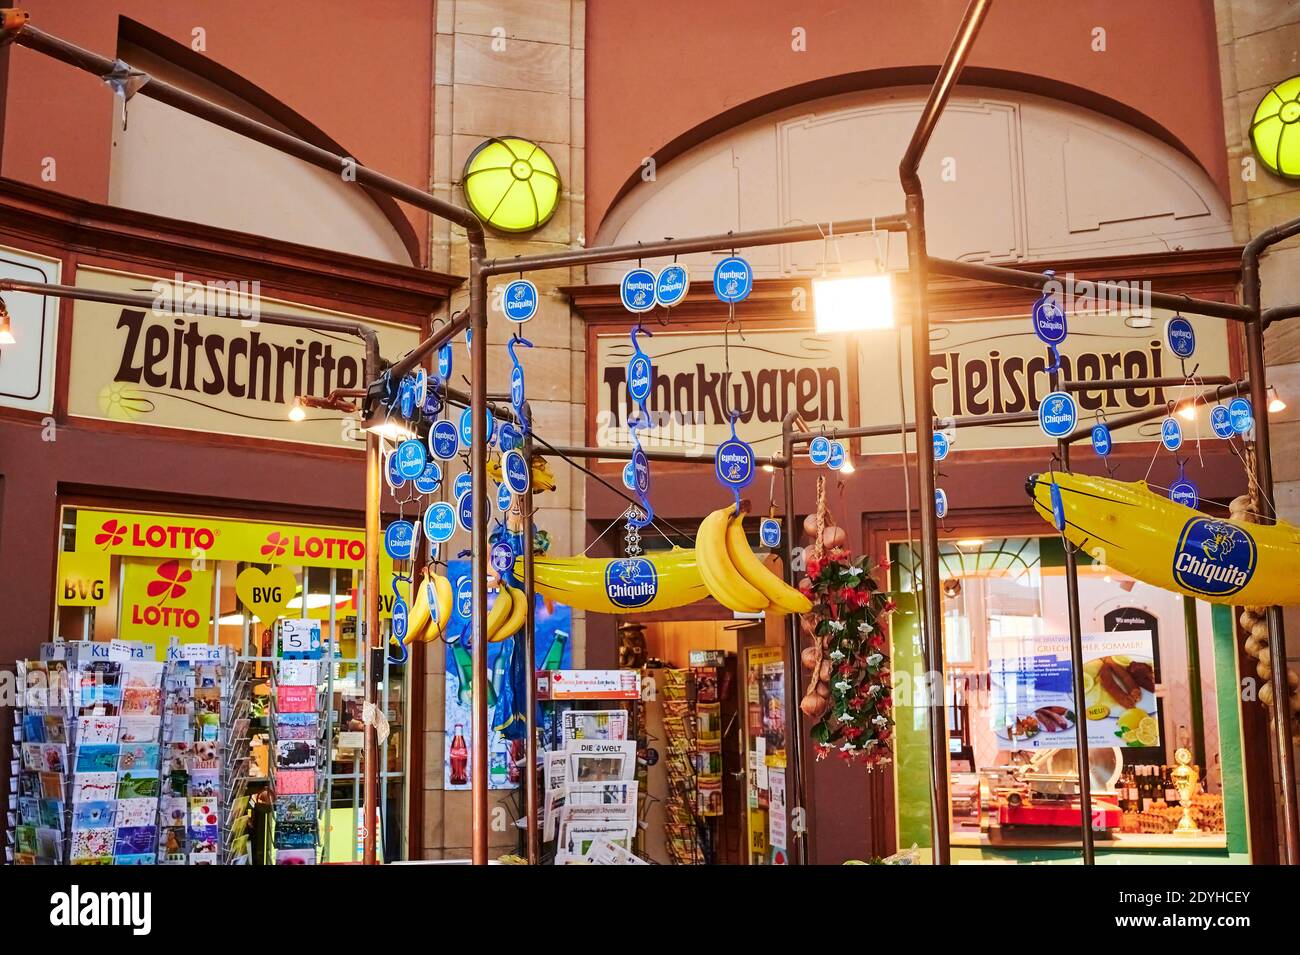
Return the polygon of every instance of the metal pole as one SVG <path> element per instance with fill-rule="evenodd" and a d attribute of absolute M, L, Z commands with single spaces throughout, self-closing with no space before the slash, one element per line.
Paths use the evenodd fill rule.
<path fill-rule="evenodd" d="M 633 449 L 618 447 L 596 447 L 551 445 L 547 445 L 553 453 L 566 457 L 618 461 L 631 460 Z M 709 448 L 707 453 L 698 453 L 658 449 L 644 449 L 647 460 L 655 461 L 685 463 L 713 466 L 713 448 Z M 775 455 L 755 455 L 755 463 L 759 466 L 778 466 L 782 464 L 782 459 Z"/>
<path fill-rule="evenodd" d="M 1152 408 L 1134 412 L 1107 420 L 1106 425 L 1113 432 L 1122 428 L 1163 418 L 1168 415 L 1168 408 L 1164 405 L 1158 405 Z M 1224 397 L 1237 394 L 1249 387 L 1247 380 L 1243 380 L 1209 389 L 1183 402 L 1207 403 L 1219 400 Z M 1077 428 L 1061 440 L 1068 445 L 1091 436 L 1092 424 Z"/>
<path fill-rule="evenodd" d="M 931 756 L 931 811 L 934 863 L 950 864 L 950 826 L 947 772 L 948 756 L 944 684 L 942 610 L 940 598 L 933 445 L 929 427 L 933 417 L 929 333 L 927 253 L 923 191 L 917 168 L 990 5 L 991 0 L 972 0 L 932 87 L 898 170 L 906 201 L 909 270 L 914 298 L 912 337 L 916 446 L 922 550 L 924 642 L 931 689 L 938 680 L 938 687 L 929 700 Z"/>
<path fill-rule="evenodd" d="M 530 481 L 521 501 L 524 520 L 523 537 L 523 590 L 527 605 L 524 632 L 523 651 L 526 661 L 526 722 L 525 813 L 527 821 L 527 857 L 530 865 L 537 865 L 540 861 L 538 751 L 536 654 L 535 645 L 535 587 L 533 513 L 533 495 Z M 523 450 L 524 458 L 531 468 L 533 448 L 531 428 L 525 431 Z M 524 402 L 524 417 L 531 421 L 531 408 Z"/>
<path fill-rule="evenodd" d="M 789 715 L 787 725 L 792 729 L 788 734 L 790 755 L 786 765 L 793 776 L 789 786 L 795 797 L 791 816 L 797 820 L 807 820 L 806 765 L 804 755 L 800 684 L 802 677 L 799 616 L 792 614 L 787 617 L 787 651 L 791 676 L 786 693 L 786 704 Z M 786 579 L 791 586 L 799 586 L 792 559 L 796 522 L 792 436 L 793 426 L 799 416 L 797 412 L 788 412 L 782 421 L 782 437 L 784 524 L 781 553 Z M 793 829 L 796 864 L 809 864 L 807 838 L 807 825 L 802 822 Z"/>
<path fill-rule="evenodd" d="M 472 766 L 472 862 L 477 865 L 486 865 L 488 861 L 489 817 L 488 735 L 489 727 L 487 700 L 487 641 L 488 511 L 486 462 L 487 440 L 487 343 L 486 278 L 471 249 L 470 310 L 472 337 L 470 366 L 472 434 L 471 461 L 471 486 L 473 519 L 471 552 L 472 594 L 472 721 L 473 743 Z"/>
<path fill-rule="evenodd" d="M 380 638 L 378 596 L 381 586 L 379 578 L 379 540 L 381 479 L 380 438 L 376 433 L 366 431 L 365 554 L 365 641 L 368 649 L 365 694 L 366 709 L 376 714 L 379 706 L 377 686 L 386 664 L 385 648 Z M 369 721 L 365 731 L 363 757 L 365 772 L 363 810 L 364 817 L 363 860 L 366 865 L 375 865 L 378 806 L 378 783 L 382 754 L 379 747 L 377 726 Z"/>

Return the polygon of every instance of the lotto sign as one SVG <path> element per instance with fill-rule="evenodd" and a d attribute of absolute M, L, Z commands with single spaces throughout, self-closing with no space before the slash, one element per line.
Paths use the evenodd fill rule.
<path fill-rule="evenodd" d="M 124 561 L 119 637 L 126 640 L 161 638 L 161 645 L 165 646 L 167 637 L 176 636 L 181 643 L 209 642 L 213 578 L 211 570 L 195 568 L 193 560 L 172 558 L 157 560 L 133 558 Z"/>
<path fill-rule="evenodd" d="M 529 488 L 530 482 L 530 469 L 522 453 L 516 450 L 507 452 L 502 458 L 502 469 L 505 480 L 511 491 L 517 494 L 525 494 Z"/>
<path fill-rule="evenodd" d="M 689 290 L 689 274 L 686 266 L 679 263 L 674 263 L 664 267 L 660 272 L 655 283 L 655 299 L 658 304 L 666 308 L 679 304 L 686 296 Z"/>
<path fill-rule="evenodd" d="M 502 296 L 502 307 L 507 319 L 517 323 L 523 323 L 533 318 L 539 307 L 539 298 L 537 288 L 531 281 L 524 279 L 516 279 L 506 286 Z"/>
<path fill-rule="evenodd" d="M 1039 424 L 1044 433 L 1053 438 L 1060 438 L 1072 433 L 1077 422 L 1077 409 L 1074 399 L 1066 392 L 1053 392 L 1044 398 L 1039 409 Z"/>
<path fill-rule="evenodd" d="M 635 268 L 627 272 L 623 277 L 620 284 L 620 299 L 626 310 L 636 313 L 646 312 L 654 308 L 656 281 L 654 274 L 645 268 Z"/>
<path fill-rule="evenodd" d="M 747 298 L 752 290 L 753 280 L 753 270 L 745 259 L 738 257 L 728 257 L 718 263 L 714 271 L 713 282 L 715 294 L 721 301 L 732 304 L 740 302 Z"/>

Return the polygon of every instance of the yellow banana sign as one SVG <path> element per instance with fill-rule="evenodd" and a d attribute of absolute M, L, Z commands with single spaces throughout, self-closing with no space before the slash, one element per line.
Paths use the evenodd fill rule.
<path fill-rule="evenodd" d="M 1030 476 L 1025 485 L 1037 512 L 1082 550 L 1112 568 L 1154 586 L 1224 605 L 1290 605 L 1300 603 L 1300 529 L 1284 522 L 1266 525 L 1209 516 L 1149 491 L 1145 482 L 1128 483 L 1081 474 L 1055 472 Z"/>
<path fill-rule="evenodd" d="M 598 613 L 625 614 L 650 612 L 683 606 L 705 598 L 708 594 L 700 575 L 694 549 L 674 548 L 668 551 L 627 558 L 592 558 L 581 556 L 558 558 L 537 557 L 534 562 L 536 589 L 554 600 L 574 608 Z M 516 575 L 522 577 L 522 558 L 515 565 Z"/>

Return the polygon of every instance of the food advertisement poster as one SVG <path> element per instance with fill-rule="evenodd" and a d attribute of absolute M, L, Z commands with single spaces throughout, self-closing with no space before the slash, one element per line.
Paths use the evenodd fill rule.
<path fill-rule="evenodd" d="M 532 677 L 526 672 L 518 678 L 518 693 L 512 691 L 510 676 L 514 653 L 523 651 L 522 630 L 517 637 L 488 645 L 488 717 L 491 728 L 488 743 L 490 789 L 513 789 L 520 784 L 525 734 L 523 724 L 525 713 L 524 680 Z M 445 737 L 444 786 L 448 789 L 471 789 L 473 744 L 472 734 L 471 657 L 468 609 L 458 600 L 453 603 L 453 615 L 445 650 Z M 572 668 L 571 609 L 561 604 L 548 608 L 539 593 L 535 615 L 535 650 L 534 671 Z M 470 575 L 470 562 L 461 560 L 449 562 L 446 573 L 454 588 L 459 580 Z"/>
<path fill-rule="evenodd" d="M 990 647 L 990 668 L 992 699 L 992 728 L 1002 750 L 1067 748 L 1074 745 L 1076 721 L 1070 663 L 1069 635 L 1045 635 L 1008 640 Z M 1087 737 L 1089 747 L 1152 747 L 1160 744 L 1160 729 L 1155 691 L 1156 679 L 1151 630 L 1092 633 L 1082 635 Z"/>

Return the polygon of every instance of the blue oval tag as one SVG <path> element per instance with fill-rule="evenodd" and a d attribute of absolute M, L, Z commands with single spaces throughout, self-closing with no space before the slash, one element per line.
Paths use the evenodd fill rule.
<path fill-rule="evenodd" d="M 940 488 L 936 488 L 935 493 L 935 510 L 937 518 L 941 519 L 945 518 L 948 511 L 948 499 L 945 491 Z"/>
<path fill-rule="evenodd" d="M 635 402 L 644 403 L 650 395 L 652 384 L 652 366 L 648 357 L 638 353 L 629 362 L 627 368 L 627 384 L 629 395 Z"/>
<path fill-rule="evenodd" d="M 436 417 L 441 411 L 443 406 L 441 396 L 435 391 L 431 389 L 422 404 L 422 409 L 423 413 L 427 418 L 432 419 Z"/>
<path fill-rule="evenodd" d="M 715 454 L 715 473 L 719 481 L 726 486 L 738 491 L 748 486 L 752 481 L 754 470 L 754 458 L 752 450 L 748 444 L 736 438 L 732 438 L 719 445 Z M 637 474 L 638 484 L 641 476 Z"/>
<path fill-rule="evenodd" d="M 1220 404 L 1217 404 L 1211 408 L 1210 422 L 1213 432 L 1221 439 L 1227 439 L 1236 433 L 1228 408 Z"/>
<path fill-rule="evenodd" d="M 516 365 L 511 371 L 510 386 L 510 397 L 511 403 L 517 410 L 522 404 L 525 397 L 525 380 L 523 371 L 521 367 Z"/>
<path fill-rule="evenodd" d="M 393 560 L 407 560 L 411 559 L 415 539 L 414 526 L 411 522 L 404 520 L 398 520 L 389 524 L 385 531 L 385 550 Z"/>
<path fill-rule="evenodd" d="M 453 349 L 450 343 L 440 347 L 437 358 L 437 367 L 438 377 L 445 382 L 449 380 L 453 369 Z"/>
<path fill-rule="evenodd" d="M 391 621 L 392 635 L 399 641 L 404 639 L 408 630 L 409 619 L 407 603 L 402 597 L 396 597 L 393 602 L 391 613 Z"/>
<path fill-rule="evenodd" d="M 502 307 L 506 317 L 511 321 L 521 323 L 528 321 L 536 314 L 539 304 L 539 296 L 535 284 L 526 279 L 516 279 L 505 286 L 502 296 Z"/>
<path fill-rule="evenodd" d="M 500 484 L 497 488 L 497 508 L 503 512 L 509 511 L 512 504 L 512 493 L 509 487 L 505 484 Z"/>
<path fill-rule="evenodd" d="M 448 460 L 455 457 L 458 449 L 458 432 L 456 427 L 449 421 L 442 419 L 434 423 L 429 433 L 428 442 L 429 449 L 436 458 L 443 460 Z"/>
<path fill-rule="evenodd" d="M 1165 329 L 1165 339 L 1170 350 L 1181 359 L 1191 358 L 1194 353 L 1196 345 L 1195 331 L 1190 321 L 1183 316 L 1174 316 L 1167 321 Z"/>
<path fill-rule="evenodd" d="M 1044 433 L 1053 438 L 1061 438 L 1073 432 L 1077 423 L 1077 407 L 1072 396 L 1064 392 L 1052 392 L 1043 399 L 1039 409 L 1039 424 Z"/>
<path fill-rule="evenodd" d="M 809 444 L 808 456 L 813 465 L 821 466 L 826 465 L 831 455 L 831 441 L 823 435 L 817 435 Z"/>
<path fill-rule="evenodd" d="M 385 474 L 387 482 L 391 489 L 395 491 L 403 487 L 406 482 L 399 469 L 399 461 L 396 450 L 388 454 L 385 464 Z"/>
<path fill-rule="evenodd" d="M 399 408 L 401 417 L 408 420 L 413 416 L 416 406 L 416 394 L 414 382 L 408 377 L 401 382 L 399 393 Z"/>
<path fill-rule="evenodd" d="M 643 449 L 638 444 L 634 449 L 631 461 L 633 472 L 633 489 L 643 496 L 649 493 L 650 481 L 650 471 L 649 460 Z"/>
<path fill-rule="evenodd" d="M 502 459 L 502 472 L 507 486 L 516 494 L 523 494 L 528 491 L 530 484 L 530 469 L 520 450 L 506 452 Z"/>
<path fill-rule="evenodd" d="M 847 454 L 846 448 L 843 442 L 835 441 L 830 444 L 830 452 L 827 463 L 828 468 L 838 471 L 844 466 Z"/>
<path fill-rule="evenodd" d="M 498 574 L 504 574 L 512 570 L 515 560 L 513 548 L 508 542 L 503 541 L 494 545 L 490 551 L 490 564 Z"/>
<path fill-rule="evenodd" d="M 1091 437 L 1092 448 L 1097 455 L 1104 457 L 1110 453 L 1112 446 L 1112 442 L 1111 435 L 1107 426 L 1103 424 L 1096 424 L 1092 430 Z"/>
<path fill-rule="evenodd" d="M 1171 416 L 1166 416 L 1161 423 L 1161 443 L 1168 451 L 1177 451 L 1183 441 L 1182 429 L 1177 419 Z"/>
<path fill-rule="evenodd" d="M 1251 430 L 1254 426 L 1252 405 L 1248 399 L 1241 397 L 1234 397 L 1228 405 L 1228 413 L 1233 430 L 1238 434 L 1244 434 Z"/>
<path fill-rule="evenodd" d="M 423 520 L 423 524 L 425 536 L 433 543 L 443 543 L 450 539 L 455 532 L 456 522 L 455 510 L 449 503 L 440 501 L 432 504 L 426 509 Z"/>
<path fill-rule="evenodd" d="M 760 524 L 760 540 L 763 545 L 770 548 L 774 548 L 779 546 L 781 538 L 781 522 L 774 518 L 769 517 L 763 519 Z"/>
<path fill-rule="evenodd" d="M 666 308 L 672 307 L 680 303 L 686 296 L 689 290 L 689 272 L 686 265 L 679 263 L 672 263 L 660 270 L 655 283 L 655 299 L 658 304 Z"/>
<path fill-rule="evenodd" d="M 472 531 L 473 525 L 473 497 L 472 493 L 467 492 L 458 499 L 456 508 L 458 524 L 466 531 Z"/>
<path fill-rule="evenodd" d="M 622 480 L 625 487 L 632 490 L 636 488 L 634 464 L 630 461 L 624 465 L 622 473 Z"/>
<path fill-rule="evenodd" d="M 519 428 L 512 423 L 507 422 L 502 424 L 499 430 L 498 441 L 499 446 L 502 451 L 508 451 L 521 448 L 523 444 L 523 435 Z"/>
<path fill-rule="evenodd" d="M 456 606 L 456 614 L 469 624 L 472 610 L 473 586 L 469 576 L 463 576 L 457 579 L 455 596 Z"/>
<path fill-rule="evenodd" d="M 442 469 L 436 460 L 429 460 L 420 476 L 414 479 L 414 487 L 421 494 L 431 494 L 436 492 L 440 486 L 442 477 Z"/>
<path fill-rule="evenodd" d="M 753 280 L 753 272 L 749 263 L 741 257 L 732 256 L 722 259 L 715 267 L 713 277 L 714 292 L 717 298 L 726 303 L 737 303 L 747 298 L 752 290 Z"/>
<path fill-rule="evenodd" d="M 625 273 L 620 283 L 620 299 L 625 309 L 635 313 L 650 311 L 655 305 L 655 290 L 656 282 L 654 274 L 646 268 L 634 268 Z"/>
<path fill-rule="evenodd" d="M 933 455 L 936 462 L 945 460 L 948 455 L 950 448 L 950 443 L 948 437 L 943 432 L 935 432 L 933 436 Z"/>
<path fill-rule="evenodd" d="M 420 441 L 413 439 L 408 439 L 399 444 L 394 453 L 397 458 L 397 468 L 402 477 L 408 480 L 413 480 L 421 476 L 423 472 L 428 459 L 425 447 Z"/>
<path fill-rule="evenodd" d="M 462 411 L 459 421 L 459 441 L 467 450 L 472 444 L 472 409 L 467 408 Z M 486 416 L 485 440 L 487 445 L 491 444 L 494 431 L 495 420 L 489 411 Z"/>
<path fill-rule="evenodd" d="M 1198 491 L 1194 483 L 1185 479 L 1180 479 L 1169 488 L 1169 497 L 1171 501 L 1193 509 L 1197 508 L 1199 501 Z"/>
<path fill-rule="evenodd" d="M 1032 314 L 1034 332 L 1040 340 L 1049 345 L 1059 345 L 1067 338 L 1067 325 L 1064 311 L 1051 295 L 1044 293 L 1034 304 Z"/>
<path fill-rule="evenodd" d="M 458 499 L 465 494 L 470 492 L 472 488 L 472 474 L 468 470 L 457 474 L 453 482 L 452 498 Z"/>

